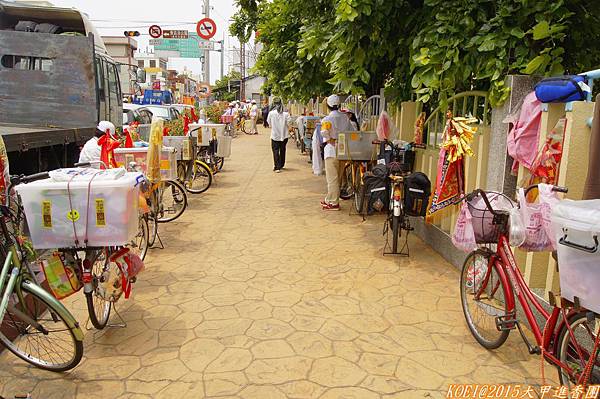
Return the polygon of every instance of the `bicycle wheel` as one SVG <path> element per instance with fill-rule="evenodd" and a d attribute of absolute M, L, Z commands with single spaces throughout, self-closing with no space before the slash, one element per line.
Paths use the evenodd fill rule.
<path fill-rule="evenodd" d="M 105 290 L 105 282 L 109 279 L 111 266 L 107 254 L 107 249 L 94 251 L 93 255 L 92 272 L 92 292 L 85 292 L 89 317 L 92 324 L 96 329 L 103 329 L 107 324 L 111 312 L 112 302 L 106 299 L 107 297 Z"/>
<path fill-rule="evenodd" d="M 582 374 L 593 352 L 595 341 L 600 331 L 600 316 L 590 312 L 579 312 L 569 318 L 569 325 L 573 335 L 570 334 L 566 324 L 562 328 L 557 343 L 557 356 L 560 361 L 569 366 L 575 375 L 571 376 L 564 370 L 559 368 L 558 372 L 561 385 L 569 387 L 582 384 L 589 385 L 595 385 L 600 384 L 600 356 L 596 353 L 595 360 L 590 371 L 588 380 L 580 382 L 577 381 Z"/>
<path fill-rule="evenodd" d="M 340 198 L 344 200 L 350 199 L 355 195 L 354 191 L 352 173 L 352 164 L 347 164 L 344 168 L 341 180 L 340 189 Z"/>
<path fill-rule="evenodd" d="M 56 372 L 62 372 L 74 368 L 81 360 L 83 352 L 83 340 L 76 337 L 75 330 L 79 330 L 77 334 L 83 338 L 83 334 L 74 319 L 67 322 L 65 312 L 69 313 L 60 303 L 50 296 L 46 297 L 37 293 L 40 288 L 28 281 L 24 281 L 20 286 L 26 300 L 9 306 L 1 323 L 3 327 L 0 331 L 0 342 L 15 355 L 25 361 L 39 368 Z M 38 323 L 37 328 L 32 325 L 32 320 Z"/>
<path fill-rule="evenodd" d="M 253 133 L 249 132 L 251 131 L 246 129 L 246 120 L 244 117 L 240 123 L 240 128 L 243 133 L 250 135 Z"/>
<path fill-rule="evenodd" d="M 195 194 L 199 194 L 205 192 L 211 186 L 212 182 L 212 173 L 207 165 L 199 161 L 195 161 L 194 164 L 193 169 L 188 180 L 186 180 L 185 185 L 185 189 L 189 192 Z"/>
<path fill-rule="evenodd" d="M 153 244 L 150 244 L 150 231 L 148 221 L 148 216 L 144 215 L 145 216 L 140 215 L 139 220 L 139 225 L 137 234 L 132 238 L 130 242 L 127 246 L 131 251 L 137 255 L 143 260 L 145 258 L 148 248 Z"/>
<path fill-rule="evenodd" d="M 156 215 L 158 223 L 166 223 L 175 220 L 182 215 L 187 206 L 187 196 L 184 187 L 179 183 L 175 181 L 167 181 L 162 184 L 162 186 L 159 198 L 159 209 L 157 215 Z"/>
<path fill-rule="evenodd" d="M 469 329 L 479 344 L 488 349 L 495 349 L 501 346 L 506 340 L 510 331 L 506 329 L 500 332 L 495 324 L 498 317 L 505 317 L 507 313 L 505 299 L 506 289 L 511 287 L 505 287 L 500 280 L 495 266 L 489 264 L 491 253 L 484 250 L 475 250 L 468 255 L 463 265 L 460 282 L 461 300 L 464 315 Z M 483 288 L 480 297 L 476 299 L 476 294 Z M 487 269 L 492 266 L 492 270 Z"/>
<path fill-rule="evenodd" d="M 354 205 L 355 209 L 358 214 L 363 214 L 365 198 L 365 189 L 364 182 L 361 175 L 360 168 L 357 168 L 356 170 L 354 182 Z"/>
<path fill-rule="evenodd" d="M 221 171 L 224 165 L 224 158 L 222 157 L 215 156 L 216 169 L 219 171 Z"/>

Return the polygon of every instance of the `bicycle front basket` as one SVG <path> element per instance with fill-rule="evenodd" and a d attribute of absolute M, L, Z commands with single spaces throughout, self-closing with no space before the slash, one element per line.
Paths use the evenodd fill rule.
<path fill-rule="evenodd" d="M 507 234 L 508 230 L 509 210 L 515 206 L 511 200 L 503 194 L 494 192 L 486 192 L 488 200 L 492 206 L 493 210 L 502 214 L 500 217 L 495 217 L 485 203 L 482 196 L 478 195 L 467 202 L 472 218 L 473 228 L 476 244 L 496 244 L 501 233 Z"/>

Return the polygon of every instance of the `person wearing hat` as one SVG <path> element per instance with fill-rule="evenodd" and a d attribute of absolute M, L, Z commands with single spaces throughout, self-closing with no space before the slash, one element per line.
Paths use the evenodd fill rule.
<path fill-rule="evenodd" d="M 100 138 L 104 136 L 108 133 L 111 137 L 116 140 L 116 129 L 113 123 L 109 121 L 100 121 L 97 126 L 94 136 L 87 141 L 83 147 L 80 153 L 79 159 L 79 163 L 96 162 L 100 160 L 101 156 L 101 147 L 98 142 Z M 99 166 L 97 165 L 91 165 L 94 166 Z"/>
<path fill-rule="evenodd" d="M 327 98 L 327 105 L 330 111 L 329 115 L 324 118 L 321 122 L 321 134 L 326 144 L 324 150 L 326 181 L 327 179 L 327 195 L 324 201 L 321 201 L 322 210 L 340 210 L 339 200 L 340 192 L 338 170 L 339 164 L 336 155 L 336 142 L 339 132 L 354 130 L 347 115 L 339 111 L 341 102 L 339 96 L 334 94 Z"/>
<path fill-rule="evenodd" d="M 285 165 L 286 155 L 286 148 L 289 136 L 288 126 L 290 121 L 290 117 L 289 113 L 284 111 L 283 104 L 281 98 L 277 97 L 273 101 L 273 110 L 270 111 L 267 118 L 268 123 L 271 128 L 271 139 L 274 162 L 274 166 L 273 170 L 277 173 L 281 172 Z"/>
<path fill-rule="evenodd" d="M 258 112 L 258 107 L 255 100 L 251 100 L 251 105 L 249 110 L 249 114 L 252 122 L 251 132 L 249 133 L 254 134 L 258 134 L 257 126 Z"/>

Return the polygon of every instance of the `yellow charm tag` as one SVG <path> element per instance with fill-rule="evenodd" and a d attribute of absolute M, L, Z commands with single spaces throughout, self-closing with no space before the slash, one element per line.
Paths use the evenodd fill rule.
<path fill-rule="evenodd" d="M 42 224 L 43 228 L 52 228 L 52 220 L 51 209 L 52 211 L 51 201 L 46 200 L 42 202 Z"/>
<path fill-rule="evenodd" d="M 100 198 L 95 199 L 96 222 L 96 227 L 106 227 L 105 210 L 104 203 L 104 199 Z"/>

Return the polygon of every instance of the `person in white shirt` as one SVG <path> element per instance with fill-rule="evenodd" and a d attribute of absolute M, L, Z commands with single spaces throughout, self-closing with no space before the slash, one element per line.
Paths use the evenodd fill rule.
<path fill-rule="evenodd" d="M 79 159 L 79 163 L 95 163 L 90 166 L 94 167 L 98 167 L 100 166 L 97 162 L 101 159 L 101 147 L 98 143 L 99 138 L 103 136 L 108 132 L 112 137 L 116 137 L 116 129 L 113 123 L 106 121 L 100 121 L 96 129 L 95 135 L 86 142 L 82 149 L 80 153 Z"/>
<path fill-rule="evenodd" d="M 277 173 L 281 172 L 285 165 L 286 153 L 286 148 L 289 136 L 288 126 L 290 121 L 290 117 L 289 113 L 284 111 L 282 101 L 280 98 L 276 97 L 273 101 L 274 110 L 271 110 L 267 118 L 267 122 L 271 128 L 271 140 L 274 162 L 274 166 L 273 170 Z"/>
<path fill-rule="evenodd" d="M 251 105 L 249 109 L 249 113 L 251 121 L 252 121 L 251 134 L 258 134 L 257 126 L 258 112 L 259 112 L 258 107 L 255 100 L 251 100 Z"/>
<path fill-rule="evenodd" d="M 339 164 L 336 155 L 336 142 L 339 132 L 354 130 L 347 115 L 339 111 L 341 101 L 337 95 L 332 95 L 327 98 L 327 105 L 330 110 L 330 114 L 321 120 L 321 133 L 326 144 L 324 151 L 326 180 L 327 180 L 327 195 L 321 203 L 323 210 L 340 210 L 339 199 L 340 192 L 338 170 Z"/>

